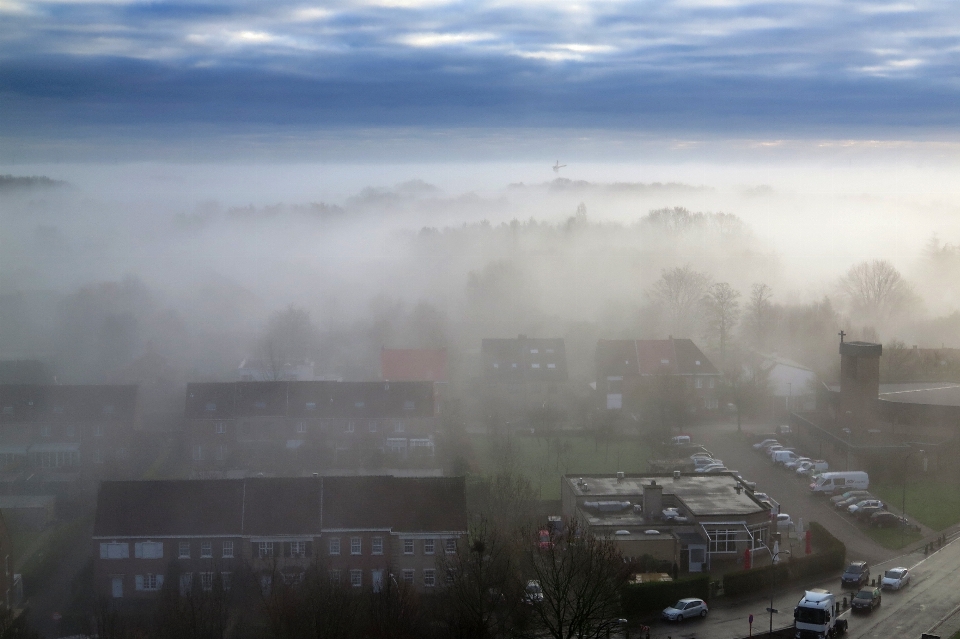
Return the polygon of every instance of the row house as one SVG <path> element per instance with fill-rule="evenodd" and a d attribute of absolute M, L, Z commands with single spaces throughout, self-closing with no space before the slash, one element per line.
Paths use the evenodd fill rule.
<path fill-rule="evenodd" d="M 651 404 L 665 402 L 679 404 L 688 412 L 695 414 L 709 414 L 719 409 L 720 384 L 721 374 L 692 340 L 672 338 L 664 340 L 598 340 L 596 352 L 596 387 L 602 408 L 642 413 Z"/>
<path fill-rule="evenodd" d="M 0 470 L 9 472 L 23 470 L 42 473 L 49 478 L 71 479 L 81 476 L 98 477 L 123 476 L 129 469 L 133 436 L 139 420 L 138 389 L 136 385 L 44 385 L 10 384 L 0 386 Z"/>
<path fill-rule="evenodd" d="M 411 456 L 433 457 L 434 437 L 440 422 L 434 387 L 431 382 L 373 382 L 297 381 L 282 382 L 191 383 L 187 385 L 185 411 L 185 438 L 195 470 L 266 467 L 270 466 L 315 468 L 325 460 L 333 464 L 375 452 L 391 454 L 403 460 Z"/>
<path fill-rule="evenodd" d="M 561 411 L 568 409 L 564 402 L 568 394 L 568 373 L 565 343 L 562 338 L 532 338 L 522 334 L 515 338 L 483 338 L 481 344 L 481 377 L 484 399 L 488 411 L 495 411 L 508 420 L 528 418 L 531 411 L 546 408 Z"/>
<path fill-rule="evenodd" d="M 405 478 L 377 476 L 371 477 L 253 478 L 238 480 L 181 480 L 102 482 L 94 527 L 95 586 L 99 595 L 107 599 L 143 602 L 156 599 L 165 582 L 175 578 L 181 594 L 220 587 L 228 590 L 238 570 L 253 571 L 266 591 L 276 578 L 292 584 L 300 579 L 312 565 L 327 571 L 331 580 L 353 587 L 379 590 L 389 578 L 429 593 L 439 585 L 440 557 L 454 554 L 467 529 L 464 478 Z"/>

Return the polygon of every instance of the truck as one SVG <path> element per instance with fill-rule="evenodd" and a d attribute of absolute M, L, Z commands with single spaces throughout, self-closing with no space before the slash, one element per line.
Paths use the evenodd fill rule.
<path fill-rule="evenodd" d="M 847 619 L 837 619 L 835 598 L 832 593 L 824 589 L 813 589 L 807 591 L 794 609 L 795 629 L 795 639 L 822 639 L 836 637 L 843 634 L 847 631 Z"/>

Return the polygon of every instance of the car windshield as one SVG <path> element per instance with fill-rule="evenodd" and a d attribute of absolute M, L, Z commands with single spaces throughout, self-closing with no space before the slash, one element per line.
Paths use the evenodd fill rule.
<path fill-rule="evenodd" d="M 873 596 L 873 590 L 865 589 L 858 592 L 855 598 L 860 599 L 871 599 Z"/>
<path fill-rule="evenodd" d="M 825 611 L 821 609 L 799 607 L 795 609 L 795 619 L 798 623 L 817 624 L 817 625 L 825 623 Z"/>
<path fill-rule="evenodd" d="M 687 603 L 687 602 L 681 600 L 672 606 L 672 608 L 680 610 L 684 609 Z"/>
<path fill-rule="evenodd" d="M 884 577 L 894 579 L 899 579 L 903 575 L 903 571 L 899 570 L 886 570 Z"/>
<path fill-rule="evenodd" d="M 858 574 L 862 573 L 864 569 L 863 566 L 856 565 L 852 565 L 847 568 L 846 572 L 849 574 Z"/>

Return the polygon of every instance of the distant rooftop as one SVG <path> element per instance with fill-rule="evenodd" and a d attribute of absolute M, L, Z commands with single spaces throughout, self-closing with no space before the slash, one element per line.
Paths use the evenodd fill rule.
<path fill-rule="evenodd" d="M 911 383 L 879 384 L 879 399 L 887 402 L 944 406 L 960 406 L 960 384 L 949 382 L 925 382 L 921 383 Z M 840 384 L 829 384 L 825 387 L 831 392 L 840 393 Z"/>

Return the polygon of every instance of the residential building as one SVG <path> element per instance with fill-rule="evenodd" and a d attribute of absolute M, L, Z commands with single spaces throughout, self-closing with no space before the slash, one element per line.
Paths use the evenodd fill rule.
<path fill-rule="evenodd" d="M 130 470 L 132 437 L 139 419 L 138 388 L 133 385 L 0 385 L 0 470 L 9 472 L 26 470 L 44 475 L 49 480 L 71 482 L 78 478 L 124 477 Z"/>
<path fill-rule="evenodd" d="M 432 382 L 268 382 L 192 383 L 187 385 L 185 415 L 185 438 L 191 461 L 198 471 L 221 469 L 269 470 L 273 469 L 302 470 L 375 464 L 376 459 L 408 460 L 412 458 L 432 458 L 440 419 Z"/>
<path fill-rule="evenodd" d="M 445 348 L 437 349 L 394 349 L 382 348 L 380 356 L 381 366 L 381 376 L 384 381 L 429 381 L 442 384 L 447 382 L 447 352 Z"/>
<path fill-rule="evenodd" d="M 309 360 L 281 361 L 273 361 L 249 358 L 243 360 L 238 368 L 238 380 L 248 382 L 255 381 L 259 382 L 276 381 L 312 381 L 316 379 L 314 362 Z"/>
<path fill-rule="evenodd" d="M 774 411 L 776 415 L 782 416 L 792 411 L 807 412 L 817 410 L 817 392 L 819 388 L 818 376 L 815 372 L 804 366 L 788 359 L 774 355 L 766 357 L 761 361 L 760 366 L 769 383 L 769 387 L 774 399 Z"/>
<path fill-rule="evenodd" d="M 577 521 L 584 530 L 613 540 L 626 558 L 638 559 L 645 555 L 676 563 L 681 570 L 693 572 L 707 571 L 738 562 L 746 551 L 766 553 L 770 537 L 771 513 L 769 505 L 761 502 L 732 473 L 712 474 L 676 474 L 565 475 L 561 479 L 561 502 L 564 519 Z"/>
<path fill-rule="evenodd" d="M 114 601 L 156 599 L 165 581 L 175 576 L 183 594 L 197 587 L 210 590 L 218 583 L 228 589 L 235 573 L 252 569 L 265 589 L 277 578 L 296 583 L 310 566 L 318 565 L 334 579 L 355 587 L 377 590 L 392 576 L 428 593 L 438 585 L 438 557 L 455 552 L 467 528 L 464 478 L 405 478 L 381 477 L 254 478 L 238 480 L 191 480 L 104 482 L 100 488 L 94 531 L 94 583 L 98 594 Z"/>
<path fill-rule="evenodd" d="M 653 409 L 652 405 L 668 402 L 680 404 L 687 413 L 708 414 L 719 409 L 720 372 L 691 339 L 670 339 L 664 340 L 598 340 L 596 354 L 596 386 L 602 407 L 611 410 L 627 410 L 639 414 Z"/>
<path fill-rule="evenodd" d="M 568 373 L 565 343 L 562 338 L 532 338 L 520 334 L 517 338 L 501 339 L 484 338 L 481 343 L 481 377 L 487 413 L 498 412 L 502 418 L 525 421 L 531 411 L 546 408 L 561 411 L 568 410 L 565 400 L 568 383 Z"/>

